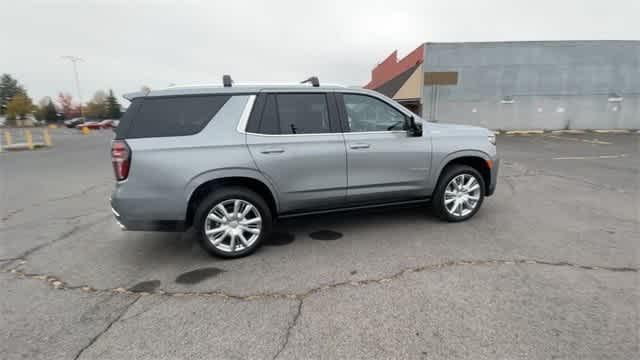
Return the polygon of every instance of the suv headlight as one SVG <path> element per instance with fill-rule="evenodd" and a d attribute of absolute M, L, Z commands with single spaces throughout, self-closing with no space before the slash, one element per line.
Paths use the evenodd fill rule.
<path fill-rule="evenodd" d="M 495 133 L 492 133 L 488 135 L 488 140 L 491 144 L 496 145 L 496 137 Z"/>

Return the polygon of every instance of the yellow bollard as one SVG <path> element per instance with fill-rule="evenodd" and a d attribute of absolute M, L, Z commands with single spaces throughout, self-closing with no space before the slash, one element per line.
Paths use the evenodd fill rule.
<path fill-rule="evenodd" d="M 88 135 L 90 131 L 88 127 L 84 127 L 82 128 L 82 132 L 84 135 Z"/>
<path fill-rule="evenodd" d="M 30 131 L 31 130 L 24 130 L 25 134 L 25 138 L 27 143 L 27 147 L 31 150 L 35 149 L 34 148 L 32 135 Z"/>
<path fill-rule="evenodd" d="M 12 145 L 12 137 L 10 132 L 8 131 L 4 131 L 5 141 L 6 139 L 5 144 L 6 142 L 5 146 L 9 146 Z"/>
<path fill-rule="evenodd" d="M 53 144 L 52 143 L 50 135 L 48 129 L 45 128 L 43 131 L 43 137 L 45 145 L 49 147 Z"/>

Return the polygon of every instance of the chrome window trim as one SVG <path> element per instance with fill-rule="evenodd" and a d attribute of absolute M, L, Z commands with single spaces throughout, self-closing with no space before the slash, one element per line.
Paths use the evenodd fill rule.
<path fill-rule="evenodd" d="M 247 123 L 254 105 L 256 97 L 256 95 L 249 95 L 247 102 L 240 117 L 237 127 L 237 131 L 242 134 L 246 134 L 245 130 L 246 130 Z"/>
<path fill-rule="evenodd" d="M 343 135 L 348 134 L 362 134 L 407 133 L 407 130 L 376 131 L 358 132 L 347 132 L 341 131 L 337 132 L 323 133 L 295 134 L 263 134 L 251 132 L 247 132 L 246 129 L 247 123 L 253 109 L 257 95 L 249 95 L 247 102 L 239 120 L 236 130 L 241 134 L 265 137 L 288 137 L 311 136 L 323 136 L 341 134 Z M 399 108 L 382 97 L 368 92 L 352 91 L 346 90 L 333 91 L 335 90 L 328 91 L 324 91 L 324 93 L 333 92 L 356 94 L 374 97 L 387 104 L 393 108 L 406 115 L 415 115 L 407 110 Z M 272 92 L 277 92 L 281 90 L 275 90 Z M 267 93 L 272 91 L 263 91 Z"/>
<path fill-rule="evenodd" d="M 322 133 L 290 134 L 264 134 L 249 132 L 244 132 L 244 134 L 249 135 L 267 137 L 292 137 L 297 136 L 295 137 L 304 136 L 320 136 L 335 135 L 339 135 L 343 133 L 339 132 L 327 133 Z"/>
<path fill-rule="evenodd" d="M 341 132 L 344 134 L 371 134 L 390 133 L 405 133 L 406 135 L 407 131 L 405 130 L 392 130 L 390 131 L 374 131 L 356 132 Z"/>
<path fill-rule="evenodd" d="M 268 137 L 288 137 L 311 136 L 323 136 L 332 135 L 365 134 L 365 135 L 370 134 L 385 134 L 398 133 L 402 133 L 406 134 L 408 131 L 400 130 L 396 130 L 394 131 L 380 131 L 358 132 L 344 132 L 322 133 L 295 134 L 264 134 L 249 132 L 244 131 L 244 132 L 241 131 L 242 134 L 255 136 Z"/>

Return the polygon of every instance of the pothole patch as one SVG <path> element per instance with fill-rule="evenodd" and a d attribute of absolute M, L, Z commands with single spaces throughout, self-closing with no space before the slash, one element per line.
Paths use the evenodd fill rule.
<path fill-rule="evenodd" d="M 137 293 L 144 292 L 149 293 L 153 292 L 160 286 L 161 282 L 158 280 L 151 280 L 147 281 L 143 281 L 139 283 L 128 289 L 131 292 Z"/>
<path fill-rule="evenodd" d="M 329 241 L 333 241 L 342 238 L 343 234 L 342 233 L 330 230 L 321 230 L 310 233 L 309 235 L 312 239 L 316 240 Z"/>
<path fill-rule="evenodd" d="M 196 284 L 205 280 L 209 278 L 214 277 L 226 271 L 225 270 L 213 267 L 208 267 L 186 272 L 178 276 L 175 280 L 176 283 L 181 284 L 191 285 Z"/>

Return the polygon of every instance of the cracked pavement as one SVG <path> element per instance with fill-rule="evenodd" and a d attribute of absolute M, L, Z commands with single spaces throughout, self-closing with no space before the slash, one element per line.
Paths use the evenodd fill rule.
<path fill-rule="evenodd" d="M 639 356 L 639 311 L 640 165 L 639 136 L 591 134 L 575 136 L 500 136 L 498 142 L 503 161 L 497 193 L 486 201 L 478 215 L 466 223 L 448 224 L 438 221 L 422 206 L 285 220 L 277 225 L 274 237 L 253 256 L 234 260 L 213 259 L 200 250 L 190 233 L 122 233 L 112 219 L 107 203 L 112 179 L 108 149 L 109 131 L 85 136 L 61 128 L 54 133 L 55 148 L 46 151 L 0 154 L 2 189 L 0 256 L 0 351 L 4 358 L 79 359 L 166 359 L 199 358 L 286 359 L 308 358 L 523 359 L 633 359 Z M 586 160 L 552 160 L 556 157 L 604 155 L 628 154 L 616 159 Z M 334 237 L 316 236 L 329 230 Z"/>

